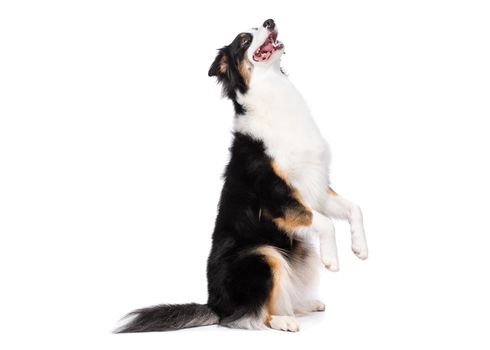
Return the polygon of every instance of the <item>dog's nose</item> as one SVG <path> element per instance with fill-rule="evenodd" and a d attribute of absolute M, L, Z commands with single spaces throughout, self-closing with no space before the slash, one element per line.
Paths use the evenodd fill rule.
<path fill-rule="evenodd" d="M 263 23 L 263 27 L 264 27 L 270 30 L 274 30 L 275 26 L 275 23 L 273 19 L 268 19 Z"/>

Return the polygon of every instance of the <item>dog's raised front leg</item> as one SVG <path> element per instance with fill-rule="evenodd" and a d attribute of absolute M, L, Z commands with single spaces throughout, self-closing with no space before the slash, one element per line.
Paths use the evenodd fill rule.
<path fill-rule="evenodd" d="M 324 215 L 312 209 L 312 221 L 310 226 L 306 227 L 299 227 L 295 230 L 294 234 L 300 237 L 306 237 L 312 234 L 316 234 L 319 236 L 320 244 L 320 251 L 321 259 L 326 268 L 333 272 L 339 271 L 339 267 L 334 225 L 331 219 Z"/>
<path fill-rule="evenodd" d="M 361 259 L 367 259 L 368 255 L 368 249 L 364 229 L 362 212 L 358 205 L 355 204 L 342 197 L 330 188 L 327 190 L 327 198 L 325 202 L 325 214 L 332 218 L 348 220 L 351 231 L 352 251 Z"/>

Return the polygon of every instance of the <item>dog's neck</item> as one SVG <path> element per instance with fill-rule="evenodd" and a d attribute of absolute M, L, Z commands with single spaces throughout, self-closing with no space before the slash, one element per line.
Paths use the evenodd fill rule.
<path fill-rule="evenodd" d="M 236 117 L 234 123 L 234 131 L 252 135 L 269 143 L 279 140 L 287 140 L 287 144 L 282 146 L 285 150 L 289 144 L 297 148 L 304 147 L 311 148 L 310 143 L 317 145 L 324 142 L 311 115 L 308 107 L 302 96 L 290 81 L 287 76 L 282 73 L 279 67 L 272 69 L 260 71 L 254 71 L 247 92 L 237 96 L 238 102 L 244 107 L 245 113 Z M 300 140 L 301 145 L 296 145 L 295 140 Z"/>
<path fill-rule="evenodd" d="M 288 78 L 281 70 L 279 64 L 277 66 L 265 67 L 255 67 L 250 82 L 247 92 L 244 94 L 238 94 L 237 100 L 246 110 L 246 115 L 262 118 L 270 119 L 270 118 L 276 119 L 280 114 L 283 121 L 290 116 L 294 116 L 303 117 L 309 114 L 306 104 L 302 97 Z"/>

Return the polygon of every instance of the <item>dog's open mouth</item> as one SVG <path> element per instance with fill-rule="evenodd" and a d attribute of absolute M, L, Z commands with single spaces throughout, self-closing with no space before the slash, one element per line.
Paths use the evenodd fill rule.
<path fill-rule="evenodd" d="M 263 44 L 254 52 L 253 59 L 258 62 L 267 60 L 271 57 L 274 52 L 283 48 L 285 46 L 279 41 L 276 40 L 278 35 L 277 31 L 272 31 Z"/>

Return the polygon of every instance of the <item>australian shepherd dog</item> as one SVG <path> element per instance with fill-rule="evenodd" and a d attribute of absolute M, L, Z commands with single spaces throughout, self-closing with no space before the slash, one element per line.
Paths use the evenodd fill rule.
<path fill-rule="evenodd" d="M 330 187 L 329 176 L 330 150 L 312 117 L 305 101 L 281 69 L 280 61 L 284 51 L 284 44 L 278 40 L 277 25 L 269 18 L 260 27 L 238 34 L 232 42 L 220 49 L 207 74 L 221 83 L 224 95 L 232 101 L 235 112 L 230 160 L 226 168 L 212 242 L 212 247 L 207 264 L 208 296 L 207 304 L 167 304 L 135 310 L 124 319 L 126 323 L 115 332 L 135 332 L 166 331 L 215 324 L 236 328 L 258 329 L 267 328 L 294 332 L 299 330 L 298 315 L 325 310 L 325 305 L 314 297 L 317 276 L 322 266 L 334 272 L 339 268 L 333 219 L 349 220 L 351 230 L 352 250 L 359 259 L 366 259 L 368 255 L 361 210 L 357 205 L 340 196 Z"/>

